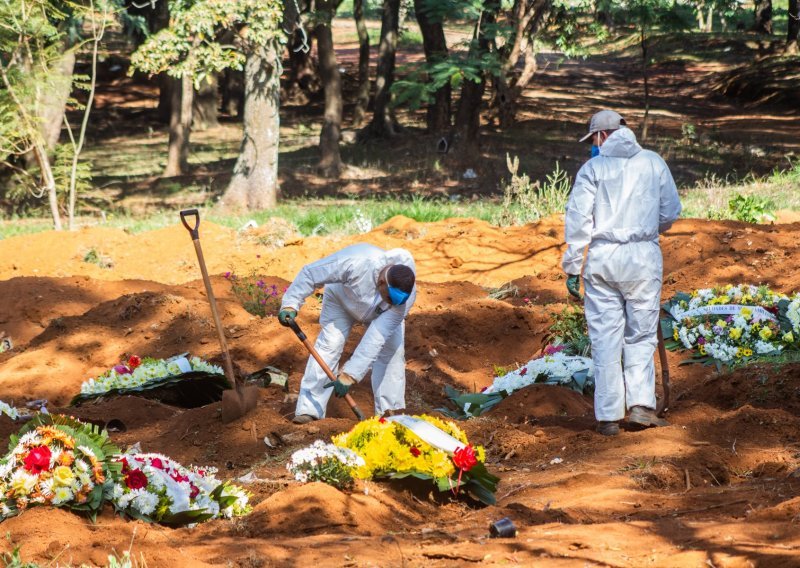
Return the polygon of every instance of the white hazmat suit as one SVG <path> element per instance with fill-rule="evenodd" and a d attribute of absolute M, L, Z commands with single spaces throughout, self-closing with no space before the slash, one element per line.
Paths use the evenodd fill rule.
<path fill-rule="evenodd" d="M 584 261 L 584 248 L 589 247 L 584 270 L 585 308 L 595 370 L 595 414 L 598 421 L 617 421 L 624 418 L 626 407 L 641 406 L 652 409 L 656 408 L 654 354 L 656 347 L 662 281 L 663 263 L 658 234 L 668 230 L 682 210 L 674 180 L 664 160 L 654 152 L 642 149 L 631 129 L 623 127 L 612 133 L 600 147 L 600 155 L 589 160 L 578 172 L 566 210 L 565 235 L 567 246 L 561 265 L 567 274 L 579 275 Z"/>
<path fill-rule="evenodd" d="M 315 344 L 316 349 L 335 375 L 346 340 L 353 325 L 358 322 L 368 325 L 363 337 L 342 371 L 357 381 L 361 381 L 371 367 L 372 371 L 372 384 L 376 414 L 405 407 L 404 321 L 416 298 L 416 285 L 404 305 L 393 305 L 384 301 L 378 289 L 377 282 L 381 270 L 389 264 L 402 264 L 415 271 L 415 263 L 410 253 L 403 249 L 384 250 L 369 244 L 362 243 L 347 247 L 303 268 L 284 294 L 281 309 L 291 308 L 298 311 L 315 289 L 324 286 L 323 302 L 320 317 L 321 330 Z M 296 414 L 324 418 L 327 405 L 333 390 L 325 387 L 330 381 L 316 361 L 310 357 L 301 383 Z"/>

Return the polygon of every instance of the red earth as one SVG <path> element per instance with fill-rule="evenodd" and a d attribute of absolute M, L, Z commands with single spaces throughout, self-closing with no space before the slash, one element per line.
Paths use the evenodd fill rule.
<path fill-rule="evenodd" d="M 424 224 L 397 217 L 366 234 L 348 237 L 290 237 L 277 249 L 262 244 L 269 225 L 244 234 L 204 222 L 201 237 L 233 358 L 244 373 L 272 364 L 290 373 L 290 394 L 272 386 L 261 391 L 257 409 L 239 421 L 222 425 L 219 404 L 187 410 L 132 396 L 69 408 L 82 383 L 130 354 L 164 357 L 184 351 L 218 361 L 219 348 L 192 245 L 181 225 L 138 235 L 98 227 L 71 233 L 49 232 L 0 240 L 0 328 L 14 340 L 14 349 L 0 355 L 0 399 L 20 405 L 33 399 L 48 398 L 50 409 L 97 422 L 122 421 L 126 429 L 110 435 L 122 447 L 139 442 L 144 450 L 162 452 L 182 462 L 218 466 L 220 478 L 236 478 L 253 471 L 253 513 L 248 517 L 177 530 L 117 518 L 109 508 L 94 523 L 61 509 L 34 509 L 2 523 L 4 549 L 20 546 L 22 559 L 42 563 L 106 565 L 108 555 L 130 550 L 133 558 L 150 566 L 454 566 L 458 565 L 617 566 L 799 566 L 800 365 L 750 367 L 725 375 L 697 365 L 678 366 L 686 354 L 669 353 L 674 388 L 669 427 L 642 431 L 628 430 L 612 440 L 594 433 L 591 400 L 559 387 L 535 386 L 514 394 L 485 416 L 460 423 L 474 443 L 486 445 L 488 468 L 501 477 L 495 506 L 486 507 L 432 495 L 426 487 L 369 481 L 346 493 L 322 484 L 299 485 L 284 469 L 292 450 L 351 428 L 354 419 L 346 405 L 334 399 L 325 420 L 298 427 L 288 422 L 307 354 L 300 343 L 272 317 L 258 318 L 243 310 L 222 273 L 259 274 L 269 283 L 285 285 L 303 264 L 356 241 L 409 249 L 417 260 L 420 294 L 407 324 L 407 396 L 409 413 L 430 412 L 445 405 L 444 385 L 473 391 L 492 383 L 494 365 L 514 368 L 542 349 L 554 313 L 566 307 L 561 268 L 563 224 L 557 217 L 522 227 L 498 228 L 476 220 L 456 219 Z M 665 298 L 677 291 L 733 282 L 763 283 L 786 294 L 800 288 L 800 223 L 764 226 L 683 219 L 664 238 Z M 516 538 L 489 539 L 488 524 L 507 515 L 520 529 Z M 299 318 L 310 337 L 317 335 L 319 303 L 311 300 Z M 489 290 L 512 282 L 518 294 L 499 301 L 489 297 Z M 363 409 L 373 407 L 368 386 L 357 386 L 353 395 Z M 90 248 L 110 262 L 108 269 L 82 260 Z M 0 435 L 4 441 L 20 426 L 0 417 Z M 345 350 L 351 352 L 362 332 L 357 331 Z"/>

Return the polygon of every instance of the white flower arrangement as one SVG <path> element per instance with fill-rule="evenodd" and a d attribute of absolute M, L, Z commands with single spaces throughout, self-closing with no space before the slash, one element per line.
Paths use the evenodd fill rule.
<path fill-rule="evenodd" d="M 566 355 L 560 351 L 531 360 L 523 366 L 502 376 L 495 378 L 493 384 L 484 390 L 482 394 L 489 394 L 504 391 L 508 394 L 537 382 L 543 382 L 541 377 L 546 377 L 550 383 L 554 381 L 565 384 L 569 384 L 576 373 L 587 370 L 587 377 L 593 377 L 593 367 L 592 360 L 586 357 Z"/>
<path fill-rule="evenodd" d="M 322 481 L 341 488 L 353 483 L 352 470 L 365 465 L 364 459 L 352 450 L 331 444 L 327 444 L 321 440 L 317 440 L 311 445 L 293 453 L 286 467 L 289 472 L 293 474 L 296 480 L 302 483 L 313 481 Z"/>
<path fill-rule="evenodd" d="M 19 418 L 19 414 L 16 408 L 11 406 L 0 399 L 0 414 L 4 414 L 13 420 L 17 420 Z"/>
<path fill-rule="evenodd" d="M 679 293 L 664 306 L 673 319 L 664 320 L 671 326 L 673 343 L 667 346 L 673 348 L 680 347 L 690 350 L 696 350 L 695 358 L 704 359 L 709 358 L 717 363 L 730 364 L 745 363 L 753 358 L 778 354 L 796 341 L 793 331 L 781 327 L 781 318 L 785 317 L 796 330 L 800 331 L 800 296 L 789 297 L 783 294 L 774 292 L 765 286 L 742 285 L 694 290 L 689 294 Z"/>
<path fill-rule="evenodd" d="M 250 513 L 249 494 L 241 488 L 215 478 L 216 468 L 185 467 L 168 457 L 155 453 L 127 453 L 116 458 L 122 465 L 122 474 L 108 490 L 107 498 L 111 500 L 117 510 L 136 518 L 173 525 L 192 524 L 214 518 L 232 518 Z"/>
<path fill-rule="evenodd" d="M 181 365 L 178 361 L 167 361 L 162 359 L 146 358 L 140 361 L 138 357 L 131 357 L 127 364 L 116 366 L 97 378 L 93 378 L 86 381 L 81 385 L 81 395 L 99 395 L 112 390 L 136 388 L 166 377 L 179 375 L 187 371 L 186 367 Z M 223 375 L 222 368 L 204 361 L 197 357 L 192 357 L 188 362 L 191 371 L 198 371 Z"/>

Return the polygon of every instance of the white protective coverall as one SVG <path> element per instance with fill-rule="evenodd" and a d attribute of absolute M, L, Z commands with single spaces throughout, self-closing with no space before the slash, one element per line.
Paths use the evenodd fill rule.
<path fill-rule="evenodd" d="M 600 155 L 588 160 L 578 172 L 566 210 L 565 235 L 567 247 L 562 264 L 565 273 L 574 275 L 581 274 L 584 249 L 589 246 L 584 273 L 585 311 L 592 348 L 595 379 L 595 414 L 598 421 L 616 421 L 624 418 L 626 407 L 643 406 L 652 409 L 656 408 L 654 354 L 656 347 L 662 281 L 663 263 L 658 234 L 668 230 L 682 210 L 675 184 L 667 165 L 657 153 L 641 148 L 631 130 L 624 127 L 613 132 L 600 147 Z"/>
<path fill-rule="evenodd" d="M 324 284 L 323 302 L 320 317 L 321 331 L 315 343 L 316 349 L 335 375 L 346 340 L 353 325 L 357 322 L 368 324 L 363 337 L 342 371 L 360 382 L 370 368 L 376 415 L 386 411 L 405 408 L 405 380 L 404 321 L 416 298 L 416 285 L 405 304 L 395 306 L 384 301 L 379 292 L 377 283 L 380 271 L 389 264 L 403 264 L 415 271 L 415 263 L 410 253 L 403 249 L 384 250 L 370 244 L 362 243 L 347 247 L 303 268 L 284 294 L 281 308 L 293 308 L 299 312 L 306 298 Z M 330 381 L 316 361 L 310 357 L 301 383 L 295 415 L 308 415 L 323 419 L 333 388 L 324 388 Z"/>

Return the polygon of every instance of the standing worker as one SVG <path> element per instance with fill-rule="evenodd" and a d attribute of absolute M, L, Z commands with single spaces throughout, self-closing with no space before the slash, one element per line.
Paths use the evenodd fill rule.
<path fill-rule="evenodd" d="M 369 325 L 351 357 L 344 365 L 335 382 L 331 382 L 313 357 L 309 358 L 302 381 L 293 422 L 302 424 L 325 417 L 327 404 L 331 395 L 330 386 L 338 397 L 344 397 L 352 385 L 362 380 L 370 368 L 376 415 L 405 408 L 405 372 L 404 333 L 405 319 L 416 298 L 414 259 L 405 249 L 383 250 L 373 245 L 361 243 L 347 247 L 320 260 L 304 266 L 283 296 L 279 319 L 281 325 L 290 326 L 307 297 L 324 285 L 323 303 L 320 318 L 321 331 L 314 347 L 335 374 L 346 340 L 353 325 L 357 322 Z"/>
<path fill-rule="evenodd" d="M 626 408 L 630 410 L 628 422 L 644 426 L 665 426 L 669 423 L 656 415 L 654 352 L 657 346 L 657 327 L 659 319 L 663 263 L 658 234 L 668 230 L 682 211 L 676 187 L 668 166 L 657 153 L 642 148 L 620 114 L 610 110 L 602 110 L 591 117 L 588 134 L 579 141 L 592 141 L 592 157 L 578 172 L 566 210 L 565 239 L 567 246 L 562 265 L 567 275 L 567 290 L 580 299 L 580 279 L 585 247 L 589 247 L 584 271 L 585 312 L 591 344 L 595 378 L 595 413 L 598 433 L 610 436 L 619 434 L 619 421 L 625 418 Z"/>

